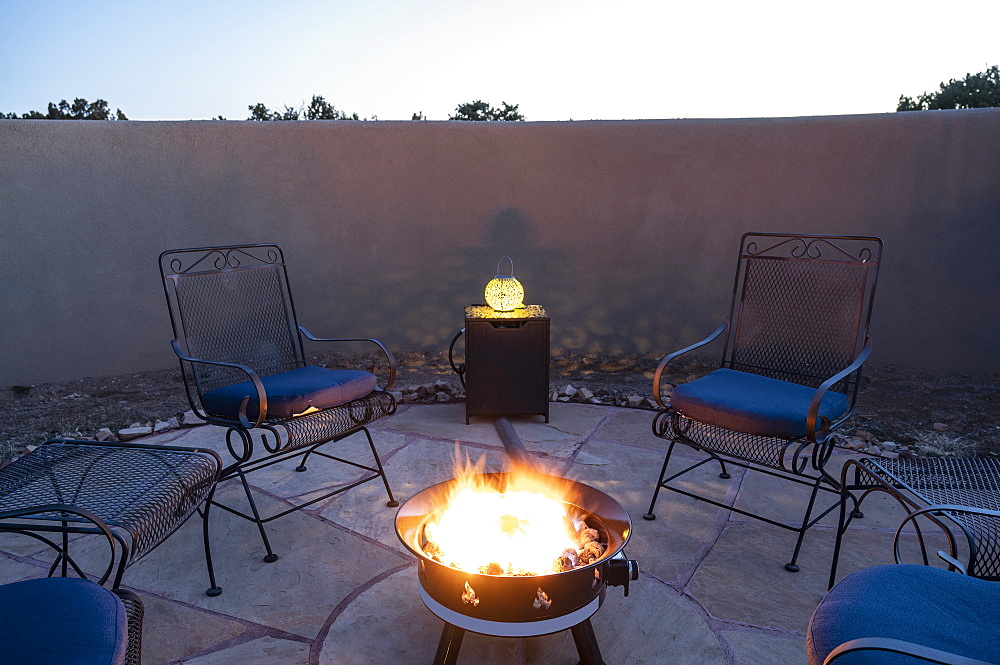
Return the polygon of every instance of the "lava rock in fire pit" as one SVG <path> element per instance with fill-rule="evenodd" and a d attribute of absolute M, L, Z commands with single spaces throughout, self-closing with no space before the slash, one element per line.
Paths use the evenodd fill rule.
<path fill-rule="evenodd" d="M 479 571 L 483 574 L 492 575 L 503 575 L 505 571 L 503 567 L 497 562 L 492 562 L 485 566 Z"/>
<path fill-rule="evenodd" d="M 426 554 L 433 559 L 438 562 L 442 562 L 441 555 L 441 551 L 439 547 L 434 541 L 429 541 L 424 545 L 423 549 Z"/>
<path fill-rule="evenodd" d="M 605 550 L 605 546 L 601 543 L 597 541 L 589 541 L 580 552 L 579 561 L 581 565 L 586 565 L 601 558 Z"/>

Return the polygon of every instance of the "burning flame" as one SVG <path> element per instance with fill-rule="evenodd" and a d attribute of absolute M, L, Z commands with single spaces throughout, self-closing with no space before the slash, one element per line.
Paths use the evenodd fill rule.
<path fill-rule="evenodd" d="M 497 488 L 490 483 L 489 476 L 477 474 L 467 466 L 460 472 L 452 494 L 436 518 L 426 524 L 424 534 L 428 544 L 424 549 L 447 565 L 468 572 L 496 575 L 541 575 L 559 571 L 553 564 L 570 549 L 574 557 L 579 546 L 581 529 L 586 527 L 582 519 L 570 513 L 573 507 L 566 501 L 552 497 L 561 489 L 552 487 L 552 477 L 523 472 L 507 474 L 505 487 Z"/>

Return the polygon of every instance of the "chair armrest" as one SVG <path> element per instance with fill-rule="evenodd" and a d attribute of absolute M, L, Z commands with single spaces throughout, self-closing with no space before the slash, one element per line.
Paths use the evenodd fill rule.
<path fill-rule="evenodd" d="M 311 341 L 318 342 L 366 342 L 374 344 L 379 347 L 389 365 L 389 377 L 386 385 L 382 390 L 389 391 L 394 384 L 396 378 L 397 368 L 397 362 L 394 356 L 383 343 L 376 339 L 368 338 L 319 338 L 314 336 L 302 326 L 300 325 L 299 330 L 305 337 Z"/>
<path fill-rule="evenodd" d="M 827 437 L 830 431 L 830 421 L 818 415 L 822 399 L 831 387 L 859 369 L 867 359 L 872 351 L 871 340 L 867 338 L 864 348 L 850 365 L 825 381 L 818 387 L 812 398 L 807 416 L 806 425 L 807 439 L 814 443 L 822 443 Z M 822 426 L 817 433 L 817 421 L 821 421 Z M 817 434 L 821 435 L 821 438 L 817 438 Z"/>
<path fill-rule="evenodd" d="M 900 536 L 907 523 L 919 517 L 927 515 L 944 530 L 944 527 L 932 515 L 943 512 L 976 515 L 996 518 L 1000 519 L 1000 511 L 956 504 L 934 504 L 913 511 L 903 520 L 897 529 L 894 539 L 893 548 L 895 563 L 902 563 L 900 551 Z M 978 546 L 975 537 L 963 523 L 957 522 L 968 542 L 970 550 L 970 567 L 974 561 Z M 955 559 L 953 555 L 940 551 L 936 555 L 963 575 L 969 574 L 965 565 Z M 955 544 L 949 533 L 950 546 L 954 548 Z M 926 554 L 924 550 L 923 555 L 926 563 Z"/>
<path fill-rule="evenodd" d="M 244 397 L 241 403 L 238 418 L 243 427 L 250 429 L 258 427 L 266 420 L 267 404 L 267 396 L 263 385 L 257 373 L 248 366 L 242 364 L 194 358 L 184 353 L 177 339 L 171 341 L 171 345 L 176 355 L 183 361 L 193 363 L 227 367 L 239 370 L 245 373 L 253 384 L 257 393 L 258 405 L 258 416 L 255 423 L 250 422 L 246 415 L 247 407 L 250 396 Z"/>
<path fill-rule="evenodd" d="M 26 518 L 47 513 L 58 513 L 75 516 L 75 522 L 88 522 L 94 524 L 94 529 L 107 539 L 110 550 L 109 562 L 98 583 L 102 585 L 109 579 L 114 568 L 116 545 L 116 537 L 106 522 L 90 510 L 69 504 L 51 503 L 0 512 L 0 532 L 14 532 L 30 536 L 44 542 L 58 551 L 62 551 L 58 545 L 36 532 L 65 533 L 65 529 L 54 525 L 35 523 L 29 525 L 13 524 L 4 524 L 4 520 L 10 520 Z M 63 553 L 62 556 L 77 574 L 86 580 L 86 575 L 75 562 Z M 58 558 L 50 570 L 50 574 L 59 560 Z"/>
<path fill-rule="evenodd" d="M 728 327 L 730 322 L 728 318 L 724 323 L 717 328 L 711 335 L 697 343 L 667 355 L 660 362 L 655 372 L 653 380 L 653 396 L 658 405 L 665 408 L 666 406 L 662 400 L 660 386 L 663 371 L 668 364 L 678 357 L 713 341 Z"/>
<path fill-rule="evenodd" d="M 844 643 L 835 648 L 824 661 L 822 665 L 829 665 L 843 655 L 860 651 L 881 651 L 909 656 L 924 662 L 936 663 L 940 665 L 991 665 L 986 662 L 913 643 L 906 641 L 889 638 L 858 638 Z"/>

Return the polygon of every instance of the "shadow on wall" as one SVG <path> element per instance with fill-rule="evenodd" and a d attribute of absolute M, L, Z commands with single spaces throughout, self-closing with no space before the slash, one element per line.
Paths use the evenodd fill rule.
<path fill-rule="evenodd" d="M 342 291 L 366 306 L 314 312 L 338 330 L 381 337 L 395 349 L 443 351 L 464 323 L 464 306 L 484 302 L 483 289 L 494 275 L 500 257 L 511 256 L 515 275 L 525 288 L 525 304 L 541 304 L 552 318 L 552 350 L 611 353 L 650 353 L 661 355 L 704 338 L 725 318 L 722 305 L 702 320 L 689 313 L 703 311 L 705 297 L 721 302 L 728 297 L 730 274 L 710 276 L 707 288 L 665 255 L 672 249 L 665 247 L 662 263 L 657 266 L 600 264 L 602 252 L 580 249 L 575 241 L 556 247 L 542 245 L 543 230 L 541 223 L 519 208 L 505 207 L 479 225 L 481 242 L 475 245 L 469 237 L 463 251 L 448 250 L 415 263 L 416 269 L 395 274 L 388 284 L 359 277 Z M 311 313 L 299 310 L 306 326 Z M 650 278 L 649 272 L 669 278 Z M 500 269 L 509 268 L 505 260 Z"/>

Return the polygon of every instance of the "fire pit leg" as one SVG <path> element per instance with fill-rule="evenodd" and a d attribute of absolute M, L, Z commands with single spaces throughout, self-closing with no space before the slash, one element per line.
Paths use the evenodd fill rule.
<path fill-rule="evenodd" d="M 589 618 L 572 627 L 571 630 L 580 658 L 580 665 L 605 665 L 597 641 L 590 619 Z"/>
<path fill-rule="evenodd" d="M 436 665 L 456 665 L 459 651 L 466 631 L 449 623 L 445 622 L 439 642 L 438 648 L 433 663 Z"/>

